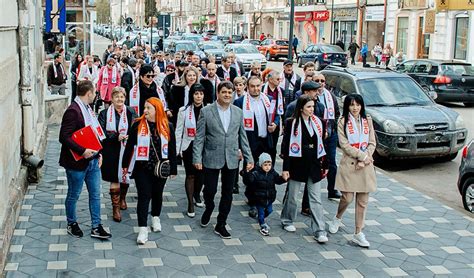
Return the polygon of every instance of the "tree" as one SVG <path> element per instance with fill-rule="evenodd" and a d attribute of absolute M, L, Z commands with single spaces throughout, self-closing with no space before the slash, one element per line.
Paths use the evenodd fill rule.
<path fill-rule="evenodd" d="M 157 15 L 156 0 L 145 0 L 145 21 L 147 25 L 150 24 L 149 20 L 151 16 L 152 17 Z"/>
<path fill-rule="evenodd" d="M 97 18 L 97 22 L 101 24 L 108 23 L 109 23 L 111 14 L 109 2 L 108 0 L 97 0 L 96 3 Z"/>

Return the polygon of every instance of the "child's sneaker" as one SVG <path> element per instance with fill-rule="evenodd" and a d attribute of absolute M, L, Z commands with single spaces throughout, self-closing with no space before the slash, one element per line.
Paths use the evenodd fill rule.
<path fill-rule="evenodd" d="M 269 228 L 267 224 L 265 223 L 266 224 L 262 224 L 260 229 L 260 233 L 264 236 L 269 236 Z"/>

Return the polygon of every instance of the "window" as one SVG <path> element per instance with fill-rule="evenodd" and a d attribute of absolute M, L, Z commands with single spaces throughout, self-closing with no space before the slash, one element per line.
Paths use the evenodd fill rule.
<path fill-rule="evenodd" d="M 456 18 L 455 28 L 455 42 L 454 55 L 454 59 L 466 60 L 467 56 L 468 42 L 469 20 L 469 17 L 458 17 L 460 18 Z"/>
<path fill-rule="evenodd" d="M 415 61 L 408 61 L 406 62 L 401 64 L 397 66 L 397 71 L 403 73 L 408 73 L 412 72 L 414 67 Z"/>
<path fill-rule="evenodd" d="M 403 50 L 404 53 L 407 53 L 407 48 L 408 28 L 408 17 L 399 17 L 398 19 L 397 38 L 397 51 L 399 51 Z"/>
<path fill-rule="evenodd" d="M 346 77 L 342 77 L 340 83 L 340 92 L 341 96 L 345 96 L 352 93 L 356 93 L 356 90 L 352 79 Z"/>
<path fill-rule="evenodd" d="M 342 97 L 340 95 L 340 91 L 337 86 L 338 84 L 339 77 L 334 75 L 324 74 L 326 79 L 326 86 L 325 84 L 326 89 L 338 97 Z"/>
<path fill-rule="evenodd" d="M 424 62 L 418 62 L 415 66 L 414 73 L 423 73 L 428 74 L 430 72 L 431 68 L 431 64 L 423 61 Z"/>
<path fill-rule="evenodd" d="M 281 21 L 278 22 L 279 33 L 278 33 L 280 38 L 284 37 L 283 24 L 283 22 Z"/>

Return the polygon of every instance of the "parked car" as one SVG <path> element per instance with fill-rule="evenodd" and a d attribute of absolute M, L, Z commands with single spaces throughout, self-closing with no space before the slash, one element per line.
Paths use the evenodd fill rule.
<path fill-rule="evenodd" d="M 224 43 L 224 45 L 225 45 L 232 42 L 232 38 L 230 36 L 216 35 L 214 36 L 212 36 L 210 40 L 213 41 L 220 41 Z"/>
<path fill-rule="evenodd" d="M 168 49 L 172 52 L 185 51 L 185 52 L 189 51 L 193 51 L 196 54 L 201 58 L 202 58 L 206 57 L 205 53 L 200 49 L 195 41 L 189 40 L 180 40 L 178 41 L 173 41 L 169 44 Z"/>
<path fill-rule="evenodd" d="M 259 46 L 260 45 L 260 41 L 255 39 L 245 39 L 240 43 L 247 44 L 252 44 L 256 46 Z"/>
<path fill-rule="evenodd" d="M 225 53 L 224 48 L 225 47 L 223 43 L 218 41 L 203 41 L 198 45 L 202 51 L 206 54 L 206 56 L 212 55 L 216 57 L 216 63 L 220 65 L 222 58 Z"/>
<path fill-rule="evenodd" d="M 288 55 L 288 40 L 286 40 L 266 39 L 262 41 L 258 47 L 259 50 L 266 58 L 269 61 L 273 59 L 276 60 L 282 57 L 287 57 Z"/>
<path fill-rule="evenodd" d="M 364 68 L 360 69 L 347 69 L 339 67 L 330 66 L 322 71 L 326 78 L 326 87 L 337 96 L 339 105 L 343 104 L 343 99 L 347 94 L 354 93 L 361 94 L 364 98 L 367 113 L 372 117 L 377 138 L 377 147 L 373 157 L 379 162 L 389 159 L 399 159 L 425 157 L 432 157 L 444 160 L 450 160 L 455 158 L 458 152 L 465 144 L 467 133 L 463 120 L 457 112 L 449 108 L 436 104 L 428 94 L 411 78 L 406 75 L 389 70 Z"/>
<path fill-rule="evenodd" d="M 316 44 L 312 45 L 309 45 L 306 49 L 299 53 L 298 58 L 298 66 L 301 67 L 306 63 L 311 61 L 315 63 L 316 69 L 318 71 L 322 69 L 328 65 L 332 65 L 344 67 L 347 67 L 348 61 L 347 54 L 340 47 L 335 45 L 321 44 Z"/>
<path fill-rule="evenodd" d="M 472 213 L 474 212 L 474 140 L 471 140 L 470 143 L 463 148 L 462 155 L 461 164 L 459 168 L 459 173 L 457 185 L 458 185 L 458 189 L 462 197 L 463 205 L 466 210 Z"/>
<path fill-rule="evenodd" d="M 402 63 L 397 66 L 396 70 L 408 74 L 426 90 L 436 91 L 437 95 L 436 102 L 463 102 L 466 107 L 474 107 L 474 67 L 469 63 L 454 61 L 448 61 L 424 59 L 420 59 L 418 60 L 409 60 Z"/>
<path fill-rule="evenodd" d="M 172 36 L 168 36 L 167 39 L 171 40 L 175 40 L 175 41 L 184 39 L 181 37 L 183 36 L 177 35 L 170 35 Z"/>
<path fill-rule="evenodd" d="M 267 61 L 265 57 L 258 50 L 254 45 L 251 44 L 233 43 L 231 44 L 227 44 L 224 49 L 225 52 L 234 52 L 238 61 L 242 62 L 243 66 L 246 71 L 250 70 L 251 64 L 255 61 L 260 62 L 262 66 L 262 70 L 266 68 Z"/>
<path fill-rule="evenodd" d="M 183 37 L 183 40 L 188 40 L 188 41 L 190 40 L 196 42 L 194 43 L 198 43 L 203 40 L 203 37 L 201 35 L 197 34 L 185 34 L 181 37 Z"/>

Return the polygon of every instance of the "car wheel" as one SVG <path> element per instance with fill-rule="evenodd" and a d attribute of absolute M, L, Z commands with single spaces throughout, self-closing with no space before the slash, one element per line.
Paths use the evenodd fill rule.
<path fill-rule="evenodd" d="M 464 106 L 467 107 L 474 107 L 474 103 L 466 103 L 465 101 Z"/>
<path fill-rule="evenodd" d="M 438 161 L 443 162 L 447 162 L 452 160 L 455 159 L 458 153 L 457 151 L 456 153 L 450 154 L 443 156 L 439 157 L 438 160 Z"/>
<path fill-rule="evenodd" d="M 267 51 L 266 56 L 267 61 L 271 61 L 271 55 L 269 51 L 268 53 Z"/>
<path fill-rule="evenodd" d="M 321 69 L 321 65 L 319 61 L 320 60 L 315 60 L 314 64 L 315 62 L 315 67 L 316 71 L 320 71 Z"/>
<path fill-rule="evenodd" d="M 463 205 L 466 210 L 470 212 L 474 212 L 473 208 L 474 206 L 474 177 L 469 177 L 471 178 L 466 179 L 462 186 L 462 193 Z"/>

